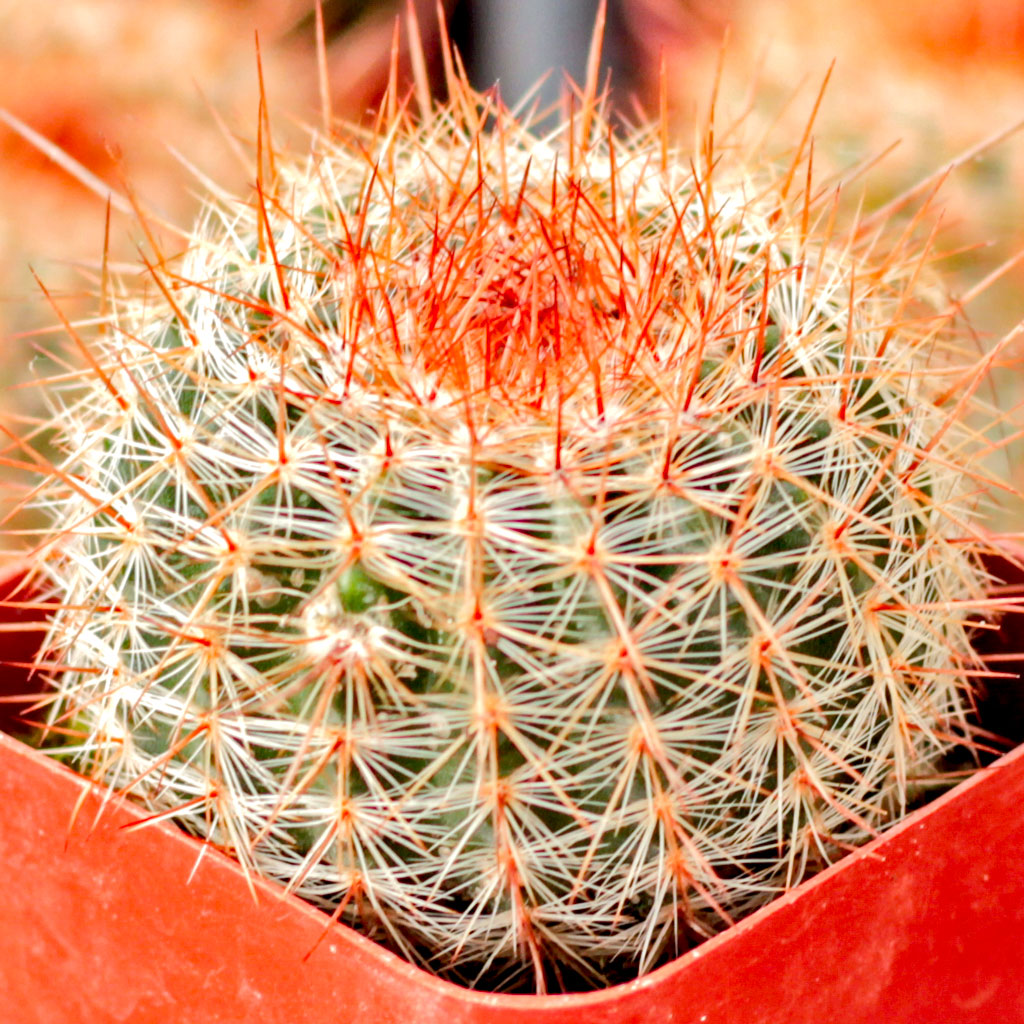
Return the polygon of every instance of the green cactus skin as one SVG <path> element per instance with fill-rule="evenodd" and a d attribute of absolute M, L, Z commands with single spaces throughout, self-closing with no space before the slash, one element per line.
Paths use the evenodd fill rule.
<path fill-rule="evenodd" d="M 453 103 L 415 117 L 400 111 L 373 133 L 319 139 L 305 162 L 280 155 L 250 201 L 212 197 L 181 259 L 154 259 L 145 280 L 112 285 L 87 371 L 58 390 L 60 462 L 38 497 L 54 523 L 37 569 L 56 605 L 48 644 L 55 691 L 50 721 L 76 734 L 62 746 L 82 770 L 236 856 L 248 872 L 276 879 L 433 971 L 471 985 L 537 988 L 593 986 L 644 972 L 796 883 L 905 813 L 908 791 L 966 731 L 973 671 L 970 618 L 985 594 L 984 535 L 969 523 L 981 484 L 968 462 L 985 441 L 939 404 L 943 393 L 969 394 L 977 381 L 960 361 L 949 325 L 919 293 L 920 248 L 835 225 L 831 196 L 731 149 L 698 157 L 660 150 L 658 128 L 618 139 L 592 109 L 544 140 L 464 88 Z"/>

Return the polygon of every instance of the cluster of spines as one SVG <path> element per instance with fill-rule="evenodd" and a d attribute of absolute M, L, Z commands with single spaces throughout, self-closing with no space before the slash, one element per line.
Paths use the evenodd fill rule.
<path fill-rule="evenodd" d="M 275 877 L 441 973 L 479 984 L 578 984 L 640 971 L 769 898 L 904 811 L 908 784 L 963 733 L 974 661 L 967 630 L 986 583 L 979 559 L 988 542 L 966 521 L 977 485 L 966 454 L 981 442 L 933 404 L 922 358 L 949 338 L 948 318 L 914 314 L 922 253 L 903 235 L 884 254 L 863 224 L 840 236 L 827 193 L 795 185 L 804 149 L 780 172 L 748 166 L 738 151 L 670 154 L 658 129 L 619 140 L 602 120 L 590 88 L 570 123 L 541 140 L 494 102 L 476 97 L 451 73 L 451 104 L 414 116 L 390 102 L 372 135 L 317 139 L 310 161 L 265 160 L 251 204 L 212 202 L 180 263 L 152 259 L 148 292 L 109 294 L 110 319 L 56 419 L 66 455 L 39 496 L 57 526 L 39 567 L 53 594 L 54 727 L 83 732 L 71 750 L 100 778 L 235 854 L 247 869 Z M 942 374 L 971 375 L 950 346 Z"/>

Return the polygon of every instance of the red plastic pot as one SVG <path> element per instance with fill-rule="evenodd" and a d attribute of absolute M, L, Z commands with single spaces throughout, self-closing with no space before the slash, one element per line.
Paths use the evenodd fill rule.
<path fill-rule="evenodd" d="M 917 1024 L 1024 1023 L 1024 747 L 1014 751 L 872 843 L 723 934 L 637 982 L 586 995 L 535 997 L 472 993 L 428 976 L 309 906 L 260 881 L 250 885 L 234 862 L 166 824 L 135 828 L 141 813 L 30 749 L 0 734 L 0 1020 L 5 1024 L 177 1024 L 257 1021 L 261 1024 L 705 1024 Z M 7 690 L 25 686 L 24 672 L 9 672 Z"/>

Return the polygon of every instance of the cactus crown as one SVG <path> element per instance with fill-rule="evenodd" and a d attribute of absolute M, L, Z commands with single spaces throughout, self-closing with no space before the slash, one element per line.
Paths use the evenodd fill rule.
<path fill-rule="evenodd" d="M 984 443 L 959 418 L 971 387 L 948 322 L 920 298 L 923 251 L 905 234 L 884 245 L 867 224 L 838 227 L 831 190 L 813 187 L 804 150 L 779 169 L 733 149 L 670 152 L 658 126 L 618 137 L 587 94 L 572 120 L 545 138 L 453 78 L 451 103 L 412 115 L 391 99 L 374 131 L 316 138 L 311 157 L 266 159 L 251 201 L 212 196 L 180 260 L 152 259 L 144 279 L 111 285 L 83 378 L 55 390 L 61 460 L 39 497 L 55 524 L 38 564 L 55 602 L 49 643 L 55 693 L 51 719 L 78 735 L 64 746 L 93 775 L 429 967 L 472 985 L 537 987 L 597 984 L 646 970 L 830 861 L 905 811 L 909 788 L 965 730 L 972 671 L 969 612 L 984 595 L 983 536 L 967 521 L 980 483 L 967 461 Z M 962 399 L 951 412 L 939 407 L 955 386 Z"/>

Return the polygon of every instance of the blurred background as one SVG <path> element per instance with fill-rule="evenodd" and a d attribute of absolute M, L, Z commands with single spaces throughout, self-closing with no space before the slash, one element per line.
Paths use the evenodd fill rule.
<path fill-rule="evenodd" d="M 835 64 L 815 126 L 815 167 L 822 176 L 886 153 L 850 201 L 879 205 L 1024 116 L 1024 6 L 1004 0 L 610 0 L 603 62 L 614 108 L 625 122 L 659 110 L 659 69 L 664 59 L 670 116 L 683 142 L 693 139 L 695 116 L 706 111 L 717 62 L 725 54 L 719 105 L 724 117 L 749 109 L 781 153 L 799 137 L 829 66 Z M 320 122 L 313 0 L 63 0 L 55 6 L 0 0 L 0 106 L 103 181 L 120 188 L 126 180 L 144 204 L 172 222 L 187 227 L 196 210 L 197 179 L 184 161 L 228 188 L 245 189 L 252 174 L 231 140 L 250 146 L 255 136 L 259 96 L 255 40 L 257 33 L 276 142 L 302 146 L 303 126 Z M 25 379 L 35 346 L 57 321 L 32 278 L 31 266 L 71 317 L 87 312 L 104 239 L 105 203 L 10 127 L 0 123 L 0 380 L 7 386 L 0 407 L 8 418 L 34 415 L 36 399 L 16 386 Z M 582 78 L 597 0 L 440 0 L 447 26 L 476 87 L 499 83 L 503 100 L 516 104 L 547 73 L 533 98 L 543 106 L 559 102 L 566 74 Z M 1024 246 L 1024 134 L 1017 133 L 964 162 L 946 182 L 941 199 L 951 292 L 955 298 Z M 443 94 L 435 0 L 322 0 L 332 109 L 341 118 L 360 121 L 373 111 L 386 83 L 395 20 L 411 5 L 416 10 L 438 94 Z M 981 346 L 1024 319 L 1024 269 L 1016 268 L 994 285 L 968 309 Z M 111 253 L 117 259 L 131 260 L 140 231 L 120 213 L 113 224 Z M 1005 374 L 996 402 L 1008 408 L 1024 396 L 1019 369 Z"/>

